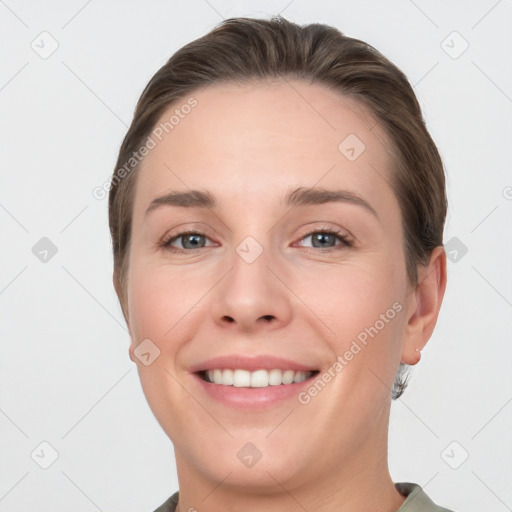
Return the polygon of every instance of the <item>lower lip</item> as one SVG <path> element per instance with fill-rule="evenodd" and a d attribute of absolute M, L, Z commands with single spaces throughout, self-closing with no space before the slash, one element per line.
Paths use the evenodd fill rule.
<path fill-rule="evenodd" d="M 245 409 L 263 409 L 287 400 L 293 399 L 297 400 L 297 396 L 301 389 L 310 385 L 312 380 L 318 375 L 316 374 L 301 382 L 289 384 L 282 384 L 277 386 L 257 387 L 253 388 L 229 386 L 216 384 L 204 381 L 198 374 L 192 374 L 199 385 L 209 397 L 225 405 L 236 408 Z"/>

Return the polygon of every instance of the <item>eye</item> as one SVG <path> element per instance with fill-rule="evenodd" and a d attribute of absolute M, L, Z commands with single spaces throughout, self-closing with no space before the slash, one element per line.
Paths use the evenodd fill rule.
<path fill-rule="evenodd" d="M 336 247 L 336 242 L 337 240 L 341 242 L 341 247 L 346 246 L 350 247 L 353 245 L 347 236 L 341 235 L 341 231 L 333 229 L 327 228 L 323 228 L 307 233 L 301 240 L 311 239 L 314 248 L 327 249 L 332 249 Z"/>
<path fill-rule="evenodd" d="M 184 231 L 162 242 L 161 246 L 173 252 L 192 252 L 195 250 L 205 247 L 205 242 L 208 238 L 205 234 L 195 231 Z M 174 245 L 176 242 L 180 243 L 181 247 L 177 247 Z"/>
<path fill-rule="evenodd" d="M 207 246 L 205 241 L 210 239 L 203 233 L 196 231 L 183 231 L 164 240 L 160 245 L 165 249 L 175 253 L 194 252 Z M 302 236 L 301 241 L 310 238 L 314 248 L 319 249 L 324 249 L 326 253 L 332 250 L 337 250 L 336 247 L 340 249 L 344 247 L 350 247 L 354 244 L 349 240 L 347 236 L 342 235 L 341 231 L 329 228 L 323 228 L 312 231 Z M 342 242 L 336 246 L 336 241 Z M 181 246 L 175 246 L 177 242 Z M 217 244 L 212 244 L 209 246 L 214 246 Z"/>

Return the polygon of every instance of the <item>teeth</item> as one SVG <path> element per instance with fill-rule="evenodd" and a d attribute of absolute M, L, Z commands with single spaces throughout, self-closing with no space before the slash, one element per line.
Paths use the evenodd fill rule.
<path fill-rule="evenodd" d="M 250 387 L 251 383 L 251 372 L 245 370 L 237 369 L 238 370 L 234 370 L 233 377 L 233 386 L 238 387 Z"/>
<path fill-rule="evenodd" d="M 289 384 L 293 383 L 294 379 L 295 372 L 291 370 L 287 370 L 283 372 L 282 379 L 282 383 L 285 384 Z"/>
<path fill-rule="evenodd" d="M 219 370 L 218 370 L 222 375 L 222 384 L 225 385 L 233 385 L 234 383 L 234 374 L 233 370 L 228 369 L 223 371 Z"/>
<path fill-rule="evenodd" d="M 215 369 L 206 371 L 207 380 L 211 383 L 237 387 L 265 387 L 285 384 L 299 383 L 309 378 L 314 373 L 310 371 L 300 371 L 273 369 L 269 371 L 262 369 L 251 372 L 243 369 Z"/>
<path fill-rule="evenodd" d="M 251 387 L 266 387 L 269 385 L 268 372 L 267 370 L 259 370 L 252 372 L 250 377 Z"/>
<path fill-rule="evenodd" d="M 282 371 L 278 369 L 273 369 L 268 372 L 268 381 L 270 385 L 280 385 L 282 382 Z"/>
<path fill-rule="evenodd" d="M 300 371 L 298 372 L 296 372 L 294 376 L 293 382 L 298 383 L 296 382 L 301 382 L 305 380 L 306 380 L 306 372 Z"/>

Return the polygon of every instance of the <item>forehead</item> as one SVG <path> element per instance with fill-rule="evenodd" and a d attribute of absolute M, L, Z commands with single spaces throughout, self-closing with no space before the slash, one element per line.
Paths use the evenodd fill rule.
<path fill-rule="evenodd" d="M 341 95 L 323 85 L 295 80 L 282 80 L 242 84 L 217 84 L 195 92 L 168 107 L 156 125 L 160 130 L 159 138 L 153 135 L 156 145 L 143 160 L 137 181 L 134 217 L 141 214 L 155 196 L 172 190 L 209 189 L 224 202 L 236 200 L 245 202 L 281 199 L 283 192 L 291 187 L 345 188 L 359 193 L 371 201 L 382 203 L 390 200 L 389 170 L 391 159 L 391 146 L 384 130 L 360 101 Z M 192 97 L 198 103 L 192 108 L 181 108 Z"/>

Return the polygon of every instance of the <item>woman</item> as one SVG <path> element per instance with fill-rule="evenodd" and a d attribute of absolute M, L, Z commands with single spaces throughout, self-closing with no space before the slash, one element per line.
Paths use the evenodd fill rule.
<path fill-rule="evenodd" d="M 405 390 L 404 368 L 416 364 L 435 326 L 446 286 L 446 260 L 442 238 L 447 205 L 442 160 L 426 128 L 414 93 L 404 74 L 374 48 L 325 25 L 298 26 L 278 16 L 270 20 L 233 18 L 176 52 L 146 85 L 120 152 L 110 188 L 109 217 L 114 253 L 114 283 L 131 336 L 130 357 L 137 365 L 144 393 L 159 423 L 174 444 L 179 488 L 157 511 L 355 511 L 441 511 L 417 484 L 393 482 L 388 471 L 387 442 L 390 403 Z"/>

